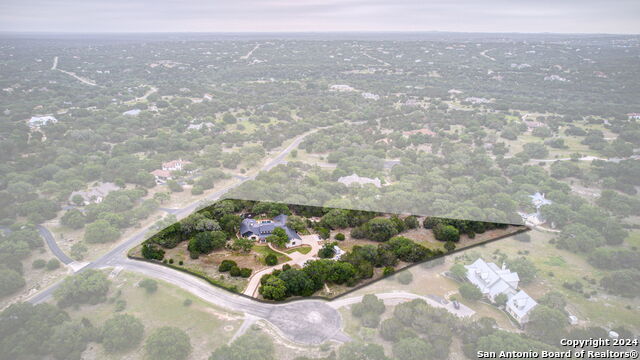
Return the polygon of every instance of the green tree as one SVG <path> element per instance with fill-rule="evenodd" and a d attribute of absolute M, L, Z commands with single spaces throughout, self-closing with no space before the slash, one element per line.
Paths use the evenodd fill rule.
<path fill-rule="evenodd" d="M 248 252 L 252 249 L 254 245 L 254 241 L 250 239 L 239 237 L 241 238 L 234 238 L 232 245 L 232 248 L 237 251 Z"/>
<path fill-rule="evenodd" d="M 58 269 L 60 266 L 60 262 L 58 259 L 52 258 L 47 262 L 46 267 L 47 270 L 50 271 Z"/>
<path fill-rule="evenodd" d="M 145 278 L 139 282 L 138 286 L 145 289 L 148 294 L 155 293 L 157 290 L 158 286 L 157 281 L 153 280 L 154 279 Z"/>
<path fill-rule="evenodd" d="M 405 227 L 408 229 L 414 229 L 419 227 L 420 225 L 418 220 L 416 216 L 409 216 L 404 219 Z"/>
<path fill-rule="evenodd" d="M 167 183 L 168 188 L 172 191 L 170 192 L 181 192 L 184 190 L 182 186 L 176 181 L 174 180 L 168 180 Z"/>
<path fill-rule="evenodd" d="M 84 237 L 84 241 L 88 243 L 105 243 L 114 241 L 120 237 L 120 232 L 106 220 L 98 220 L 94 222 L 87 225 L 85 231 Z"/>
<path fill-rule="evenodd" d="M 23 277 L 17 272 L 13 270 L 5 268 L 0 267 L 0 298 L 11 294 L 15 292 L 19 289 L 25 286 L 25 281 Z"/>
<path fill-rule="evenodd" d="M 482 294 L 482 293 L 478 287 L 470 283 L 464 283 L 459 287 L 459 291 L 460 295 L 466 299 L 476 301 L 481 299 L 483 295 Z"/>
<path fill-rule="evenodd" d="M 338 352 L 338 360 L 390 360 L 385 354 L 384 349 L 381 345 L 376 344 L 372 344 L 357 342 L 349 342 L 342 346 L 341 346 Z"/>
<path fill-rule="evenodd" d="M 539 304 L 531 310 L 526 328 L 527 333 L 531 335 L 534 338 L 549 344 L 556 344 L 559 339 L 563 338 L 567 324 L 568 326 L 567 316 L 557 309 L 550 308 L 544 305 Z"/>
<path fill-rule="evenodd" d="M 278 261 L 277 255 L 270 253 L 269 254 L 265 256 L 265 261 L 266 265 L 272 266 L 277 265 Z"/>
<path fill-rule="evenodd" d="M 144 327 L 140 320 L 128 314 L 118 314 L 107 320 L 104 325 L 101 332 L 103 346 L 108 353 L 124 352 L 134 348 L 142 342 L 143 337 Z"/>
<path fill-rule="evenodd" d="M 532 282 L 536 275 L 538 270 L 537 268 L 531 261 L 524 257 L 519 257 L 519 258 L 512 260 L 507 261 L 508 267 L 510 270 L 517 273 L 521 283 L 524 284 L 528 284 Z"/>
<path fill-rule="evenodd" d="M 272 232 L 272 234 L 267 237 L 266 241 L 273 244 L 277 247 L 281 248 L 285 246 L 289 239 L 284 229 L 280 227 L 276 227 Z"/>
<path fill-rule="evenodd" d="M 229 345 L 224 345 L 213 352 L 209 358 L 209 360 L 275 360 L 275 348 L 270 337 L 263 334 L 246 334 L 237 338 L 234 342 Z"/>
<path fill-rule="evenodd" d="M 393 345 L 393 352 L 394 356 L 398 359 L 409 360 L 420 360 L 429 359 L 433 357 L 433 348 L 430 344 L 419 338 L 406 338 L 402 339 Z"/>
<path fill-rule="evenodd" d="M 71 209 L 66 212 L 61 218 L 61 224 L 65 226 L 69 227 L 73 229 L 79 229 L 84 226 L 86 222 L 86 218 L 83 213 L 76 209 Z"/>
<path fill-rule="evenodd" d="M 504 293 L 500 293 L 494 298 L 495 302 L 496 305 L 501 306 L 505 306 L 508 300 L 508 296 Z"/>
<path fill-rule="evenodd" d="M 153 331 L 147 339 L 145 343 L 145 348 L 148 359 L 159 360 L 184 360 L 189 356 L 192 350 L 189 336 L 181 329 L 174 327 L 161 327 Z"/>
<path fill-rule="evenodd" d="M 54 292 L 54 298 L 58 301 L 58 305 L 63 307 L 75 304 L 96 304 L 102 301 L 106 300 L 106 295 L 109 289 L 110 283 L 106 276 L 103 272 L 93 269 L 89 269 L 65 278 L 58 288 Z"/>
<path fill-rule="evenodd" d="M 467 274 L 467 270 L 464 265 L 457 263 L 450 268 L 450 273 L 458 279 L 458 280 L 463 281 L 466 279 Z"/>
<path fill-rule="evenodd" d="M 451 225 L 438 224 L 433 228 L 433 232 L 436 239 L 441 241 L 450 242 L 458 242 L 460 238 L 460 234 L 458 229 Z"/>
<path fill-rule="evenodd" d="M 392 237 L 397 234 L 397 230 L 395 225 L 390 219 L 384 218 L 376 218 L 369 221 L 366 226 L 368 234 L 368 238 L 374 241 L 383 242 L 388 240 Z"/>
<path fill-rule="evenodd" d="M 265 299 L 276 300 L 284 300 L 287 296 L 287 290 L 286 283 L 281 279 L 276 276 L 271 275 L 267 279 L 259 288 L 259 292 Z"/>
<path fill-rule="evenodd" d="M 304 218 L 300 217 L 301 216 L 292 215 L 287 218 L 287 222 L 286 225 L 291 229 L 297 232 L 300 232 L 305 230 L 307 226 L 305 221 Z"/>

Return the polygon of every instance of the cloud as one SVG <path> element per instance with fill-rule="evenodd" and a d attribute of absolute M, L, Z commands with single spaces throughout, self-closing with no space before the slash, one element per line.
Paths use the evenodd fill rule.
<path fill-rule="evenodd" d="M 636 15 L 640 13 L 640 2 L 628 0 L 564 0 L 489 0 L 485 1 L 471 0 L 257 0 L 212 1 L 199 0 L 3 0 L 0 4 L 0 31 L 87 32 L 194 32 L 291 31 L 423 31 L 516 32 L 585 32 L 640 33 L 640 25 Z"/>

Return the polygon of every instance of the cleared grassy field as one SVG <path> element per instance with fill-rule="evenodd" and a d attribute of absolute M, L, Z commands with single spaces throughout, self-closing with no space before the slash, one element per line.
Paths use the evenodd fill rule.
<path fill-rule="evenodd" d="M 270 254 L 276 255 L 278 259 L 278 263 L 286 262 L 290 260 L 291 260 L 291 258 L 280 253 L 278 253 L 274 251 L 267 246 L 263 245 L 254 245 L 252 249 L 253 252 L 257 253 L 261 256 L 260 260 L 263 264 L 264 262 L 264 257 Z"/>
<path fill-rule="evenodd" d="M 126 300 L 126 307 L 122 312 L 136 317 L 141 320 L 145 327 L 145 338 L 155 328 L 168 325 L 177 327 L 187 332 L 190 337 L 195 354 L 208 354 L 216 348 L 227 343 L 242 323 L 242 314 L 232 313 L 214 306 L 187 292 L 177 287 L 158 280 L 158 290 L 150 295 L 136 284 L 145 277 L 133 273 L 123 272 L 113 279 L 109 295 L 112 299 L 105 303 L 89 306 L 83 306 L 78 309 L 66 309 L 74 319 L 88 318 L 94 326 L 100 326 L 116 313 L 114 300 Z M 104 359 L 143 359 L 144 350 L 134 350 L 126 354 L 117 354 L 113 355 L 104 353 L 101 346 L 93 345 L 90 352 L 94 352 L 95 358 Z M 186 300 L 192 301 L 190 305 L 185 305 Z"/>
<path fill-rule="evenodd" d="M 292 249 L 288 249 L 284 251 L 288 254 L 291 254 L 295 252 L 298 252 L 302 254 L 307 254 L 312 250 L 311 246 L 307 245 L 303 245 Z"/>

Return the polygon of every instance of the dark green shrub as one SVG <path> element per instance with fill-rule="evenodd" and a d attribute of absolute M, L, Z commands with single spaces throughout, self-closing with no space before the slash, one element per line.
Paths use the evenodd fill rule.
<path fill-rule="evenodd" d="M 233 268 L 236 267 L 237 269 L 237 264 L 235 261 L 229 260 L 223 260 L 219 266 L 218 271 L 223 272 L 229 271 Z"/>
<path fill-rule="evenodd" d="M 241 268 L 240 271 L 240 276 L 244 278 L 246 278 L 250 277 L 252 273 L 252 269 L 248 268 Z"/>
<path fill-rule="evenodd" d="M 232 276 L 236 277 L 241 275 L 241 269 L 239 267 L 235 266 L 229 270 L 229 274 Z"/>
<path fill-rule="evenodd" d="M 57 269 L 60 267 L 60 263 L 58 259 L 51 259 L 47 262 L 46 267 L 46 269 L 50 271 Z"/>
<path fill-rule="evenodd" d="M 269 254 L 265 257 L 265 261 L 266 265 L 272 266 L 277 265 L 278 261 L 277 256 L 274 254 Z"/>

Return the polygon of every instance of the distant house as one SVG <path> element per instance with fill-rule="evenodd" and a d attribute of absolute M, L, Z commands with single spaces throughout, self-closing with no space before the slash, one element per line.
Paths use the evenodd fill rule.
<path fill-rule="evenodd" d="M 640 120 L 640 113 L 630 113 L 628 114 L 627 115 L 629 120 Z"/>
<path fill-rule="evenodd" d="M 70 204 L 74 204 L 73 199 L 77 195 L 81 196 L 83 200 L 84 205 L 88 205 L 92 203 L 101 203 L 107 195 L 111 192 L 119 189 L 119 187 L 113 183 L 101 183 L 99 182 L 89 189 L 85 191 L 78 191 L 72 192 L 68 200 Z"/>
<path fill-rule="evenodd" d="M 170 171 L 159 169 L 154 170 L 150 173 L 155 177 L 156 183 L 161 184 L 168 180 L 171 180 L 171 175 Z"/>
<path fill-rule="evenodd" d="M 546 124 L 545 124 L 541 122 L 530 120 L 524 120 L 525 125 L 527 126 L 527 130 L 530 131 L 540 127 L 546 127 Z"/>
<path fill-rule="evenodd" d="M 490 101 L 490 100 L 485 98 L 479 97 L 468 97 L 464 99 L 464 101 L 469 102 L 473 104 L 480 104 L 489 103 Z"/>
<path fill-rule="evenodd" d="M 524 291 L 520 290 L 519 292 L 509 298 L 506 304 L 506 311 L 515 319 L 521 324 L 527 323 L 529 320 L 529 316 L 530 312 L 538 303 L 533 299 Z"/>
<path fill-rule="evenodd" d="M 508 300 L 505 306 L 507 312 L 517 321 L 522 325 L 529 321 L 529 313 L 538 303 L 522 290 L 518 290 L 519 280 L 518 274 L 509 270 L 505 265 L 499 267 L 494 263 L 487 263 L 482 258 L 478 258 L 475 262 L 464 267 L 467 269 L 467 280 L 479 288 L 483 295 L 491 301 L 495 303 L 497 295 L 505 294 Z"/>
<path fill-rule="evenodd" d="M 549 205 L 553 203 L 551 200 L 545 198 L 545 194 L 538 192 L 534 194 L 529 196 L 533 205 L 536 209 L 536 212 L 532 213 L 518 212 L 518 213 L 522 218 L 525 223 L 530 225 L 537 226 L 545 223 L 546 219 L 542 215 L 540 210 L 542 206 Z M 553 223 L 550 226 L 555 227 Z"/>
<path fill-rule="evenodd" d="M 338 182 L 342 183 L 347 186 L 351 186 L 353 184 L 361 184 L 359 185 L 372 184 L 380 189 L 381 185 L 381 180 L 378 178 L 373 179 L 365 177 L 361 177 L 354 173 L 353 175 L 341 177 L 338 180 Z"/>
<path fill-rule="evenodd" d="M 140 109 L 131 109 L 133 110 L 129 110 L 122 113 L 122 115 L 127 116 L 134 116 L 134 117 L 139 115 L 141 111 Z"/>
<path fill-rule="evenodd" d="M 167 181 L 172 179 L 172 172 L 184 170 L 184 166 L 192 163 L 189 161 L 187 161 L 180 159 L 174 160 L 167 162 L 162 163 L 161 169 L 157 169 L 151 172 L 151 173 L 155 178 L 157 184 L 161 184 Z"/>
<path fill-rule="evenodd" d="M 367 92 L 364 92 L 361 94 L 363 98 L 371 100 L 375 100 L 375 101 L 379 100 L 380 96 L 379 95 Z"/>
<path fill-rule="evenodd" d="M 352 87 L 348 85 L 342 84 L 334 84 L 336 85 L 332 85 L 328 88 L 332 91 L 345 92 L 352 92 L 356 90 Z"/>
<path fill-rule="evenodd" d="M 54 124 L 58 122 L 58 121 L 55 117 L 50 115 L 45 115 L 47 116 L 33 116 L 28 122 L 30 127 L 33 128 L 37 128 L 50 124 Z"/>
<path fill-rule="evenodd" d="M 191 162 L 185 160 L 179 159 L 177 160 L 173 160 L 162 164 L 162 170 L 169 171 L 179 171 L 183 170 L 184 165 L 191 164 Z"/>
<path fill-rule="evenodd" d="M 271 235 L 276 228 L 282 228 L 286 233 L 289 241 L 286 245 L 287 248 L 300 245 L 301 243 L 301 238 L 295 231 L 289 228 L 286 224 L 288 216 L 284 214 L 281 214 L 271 219 L 256 220 L 251 218 L 247 218 L 242 221 L 240 227 L 240 236 L 262 243 L 266 243 L 266 238 Z"/>

